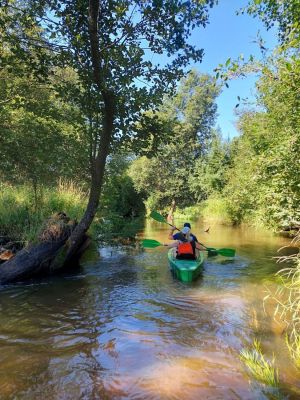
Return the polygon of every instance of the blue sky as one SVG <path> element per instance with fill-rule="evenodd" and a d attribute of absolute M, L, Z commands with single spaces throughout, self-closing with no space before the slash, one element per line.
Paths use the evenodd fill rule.
<path fill-rule="evenodd" d="M 254 18 L 245 13 L 236 15 L 236 12 L 246 6 L 249 0 L 219 0 L 219 4 L 214 6 L 210 11 L 209 24 L 204 28 L 198 28 L 193 32 L 189 42 L 197 47 L 204 49 L 204 56 L 201 64 L 191 64 L 189 68 L 195 68 L 201 72 L 215 75 L 214 69 L 220 64 L 224 64 L 228 58 L 237 59 L 242 53 L 246 61 L 251 54 L 257 58 L 261 58 L 261 53 L 258 45 L 256 42 L 258 31 L 263 39 L 268 50 L 272 50 L 276 46 L 277 42 L 276 30 L 267 31 L 262 23 L 258 18 Z M 255 104 L 255 83 L 258 77 L 253 75 L 245 77 L 229 81 L 229 88 L 224 87 L 222 92 L 217 100 L 218 110 L 218 116 L 216 126 L 221 129 L 222 135 L 225 139 L 238 135 L 236 124 L 238 117 L 235 111 L 240 111 L 243 107 L 242 101 L 238 109 L 234 108 L 238 102 L 238 96 L 242 99 L 247 99 L 250 104 Z M 163 64 L 169 61 L 165 54 L 159 56 L 151 54 L 150 59 Z"/>
<path fill-rule="evenodd" d="M 266 43 L 267 48 L 272 49 L 276 44 L 277 39 L 274 31 L 267 32 L 260 20 L 247 15 L 236 15 L 236 11 L 247 4 L 247 0 L 219 0 L 219 4 L 212 9 L 210 13 L 210 23 L 206 28 L 197 30 L 191 37 L 191 42 L 201 48 L 204 48 L 205 54 L 202 63 L 194 65 L 199 71 L 207 73 L 214 74 L 213 70 L 221 63 L 225 63 L 228 58 L 237 58 L 240 54 L 244 54 L 246 60 L 250 54 L 260 57 L 260 51 L 258 46 L 254 41 L 259 31 Z M 237 118 L 235 114 L 235 105 L 238 103 L 237 96 L 254 100 L 255 92 L 255 82 L 258 77 L 252 76 L 246 78 L 229 81 L 229 88 L 224 87 L 223 91 L 217 101 L 219 114 L 217 124 L 221 129 L 224 138 L 232 137 L 238 134 L 235 125 Z"/>

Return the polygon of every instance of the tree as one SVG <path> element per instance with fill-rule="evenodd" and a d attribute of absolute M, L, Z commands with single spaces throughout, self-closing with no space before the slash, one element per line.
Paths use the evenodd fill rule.
<path fill-rule="evenodd" d="M 120 137 L 129 137 L 133 126 L 141 112 L 153 106 L 162 99 L 164 93 L 173 88 L 177 79 L 183 76 L 184 69 L 190 61 L 201 61 L 203 52 L 188 43 L 188 39 L 193 28 L 197 26 L 205 26 L 208 19 L 208 7 L 214 5 L 214 0 L 197 2 L 175 1 L 119 1 L 79 0 L 72 2 L 65 0 L 31 1 L 21 3 L 11 0 L 6 0 L 0 15 L 4 41 L 10 46 L 11 52 L 4 62 L 15 57 L 20 57 L 28 63 L 30 71 L 35 73 L 42 79 L 47 79 L 53 71 L 53 66 L 69 66 L 77 72 L 78 80 L 76 87 L 70 88 L 79 96 L 73 100 L 78 102 L 84 111 L 88 108 L 87 120 L 90 124 L 90 143 L 91 185 L 88 204 L 85 214 L 72 234 L 67 259 L 71 257 L 78 246 L 84 233 L 89 228 L 98 207 L 107 156 Z M 151 54 L 163 54 L 167 54 L 168 62 L 163 66 L 151 61 Z M 32 48 L 37 52 L 32 56 Z M 88 107 L 82 105 L 83 99 Z"/>
<path fill-rule="evenodd" d="M 212 127 L 215 121 L 217 108 L 215 101 L 220 89 L 216 86 L 214 79 L 207 75 L 201 74 L 193 70 L 181 82 L 175 95 L 165 99 L 159 111 L 154 114 L 153 118 L 157 118 L 160 124 L 155 125 L 162 130 L 159 136 L 161 141 L 155 151 L 155 156 L 151 152 L 153 143 L 149 143 L 149 151 L 151 159 L 144 158 L 136 160 L 131 167 L 131 175 L 137 190 L 145 193 L 149 208 L 165 208 L 175 199 L 177 205 L 182 207 L 191 205 L 199 199 L 199 192 L 192 190 L 191 177 L 195 176 L 195 163 L 203 161 L 208 149 L 212 133 Z"/>
<path fill-rule="evenodd" d="M 279 35 L 282 45 L 288 45 L 288 47 L 299 47 L 300 41 L 299 20 L 300 22 L 300 4 L 298 0 L 286 0 L 282 1 L 274 0 L 251 0 L 246 9 L 248 13 L 257 17 L 261 18 L 268 29 L 274 26 L 275 22 L 277 22 L 279 27 Z"/>
<path fill-rule="evenodd" d="M 229 144 L 223 141 L 220 132 L 217 131 L 213 131 L 209 140 L 206 146 L 207 150 L 204 155 L 197 159 L 194 166 L 194 170 L 189 179 L 189 185 L 193 194 L 197 199 L 198 202 L 207 198 L 214 193 L 221 193 L 227 182 L 227 173 L 230 163 L 230 157 Z"/>
<path fill-rule="evenodd" d="M 211 127 L 214 125 L 216 117 L 217 107 L 215 100 L 221 90 L 216 84 L 215 79 L 206 74 L 201 74 L 195 70 L 192 70 L 186 77 L 182 79 L 179 89 L 175 97 L 169 101 L 169 113 L 176 115 L 178 121 L 182 121 L 184 125 L 189 127 L 188 129 L 192 138 L 198 142 L 199 146 L 199 152 L 202 153 L 205 151 L 205 140 L 211 137 Z"/>
<path fill-rule="evenodd" d="M 0 112 L 0 138 L 1 142 L 0 153 L 0 170 L 3 180 L 15 183 L 31 183 L 36 194 L 39 185 L 43 184 L 50 185 L 57 182 L 58 178 L 71 178 L 75 180 L 84 178 L 86 171 L 87 152 L 83 152 L 85 137 L 82 133 L 85 124 L 78 108 L 58 99 L 53 90 L 53 84 L 47 84 L 39 82 L 33 77 L 25 77 L 13 71 L 9 72 L 7 67 L 0 70 L 0 101 L 2 105 Z M 75 156 L 77 160 L 76 166 L 72 165 L 72 161 Z"/>
<path fill-rule="evenodd" d="M 254 217 L 265 225 L 275 228 L 288 226 L 300 220 L 299 207 L 300 197 L 299 174 L 300 176 L 299 163 L 300 139 L 299 131 L 300 115 L 300 106 L 298 92 L 300 81 L 300 75 L 299 60 L 287 63 L 285 59 L 274 61 L 264 73 L 258 84 L 258 101 L 263 111 L 244 113 L 239 122 L 241 137 L 235 141 L 235 154 L 233 158 L 233 167 L 230 171 L 228 184 L 225 190 L 225 195 L 228 201 L 229 209 L 233 219 L 238 222 L 245 220 L 249 216 Z"/>

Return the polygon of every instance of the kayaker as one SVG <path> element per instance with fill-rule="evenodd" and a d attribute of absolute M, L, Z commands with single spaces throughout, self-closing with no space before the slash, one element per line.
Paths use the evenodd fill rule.
<path fill-rule="evenodd" d="M 197 243 L 199 243 L 197 237 L 193 234 L 191 232 L 191 225 L 189 222 L 185 222 L 187 223 L 184 223 L 182 231 L 178 232 L 174 234 L 174 232 L 176 229 L 175 227 L 171 227 L 171 230 L 168 237 L 171 240 L 180 240 L 180 238 L 183 232 L 184 228 L 189 228 L 189 231 L 185 230 L 189 235 L 189 240 L 190 238 Z"/>
<path fill-rule="evenodd" d="M 191 225 L 189 222 L 185 222 L 183 228 L 181 231 L 174 234 L 176 228 L 172 227 L 168 237 L 169 239 L 179 241 L 171 246 L 168 247 L 177 247 L 177 258 L 189 258 L 193 258 L 198 257 L 197 250 L 206 251 L 205 247 L 200 243 L 195 235 L 191 233 Z M 184 247 L 180 245 L 185 242 L 190 242 L 193 250 L 192 256 L 190 246 L 185 245 Z M 186 257 L 183 255 L 187 252 Z M 179 245 L 181 247 L 178 249 Z"/>
<path fill-rule="evenodd" d="M 168 238 L 177 241 L 168 246 L 169 247 L 176 247 L 176 258 L 179 259 L 188 259 L 193 260 L 197 258 L 198 254 L 196 254 L 196 243 L 195 238 L 198 239 L 193 235 L 192 235 L 190 231 L 190 227 L 186 225 L 183 228 L 179 233 L 173 234 L 174 230 L 171 231 Z"/>

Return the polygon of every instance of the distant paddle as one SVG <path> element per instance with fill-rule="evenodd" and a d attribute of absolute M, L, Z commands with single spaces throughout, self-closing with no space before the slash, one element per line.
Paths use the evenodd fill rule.
<path fill-rule="evenodd" d="M 171 224 L 167 222 L 167 220 L 160 214 L 156 211 L 152 211 L 149 216 L 158 222 L 165 223 L 179 231 L 180 231 L 180 230 Z"/>
<path fill-rule="evenodd" d="M 143 239 L 141 242 L 143 247 L 148 248 L 155 248 L 159 246 L 163 246 L 165 245 L 161 243 L 156 240 L 152 239 Z"/>
<path fill-rule="evenodd" d="M 206 247 L 206 246 L 199 242 L 208 252 L 215 253 L 219 254 L 226 257 L 234 257 L 236 252 L 235 249 L 224 248 L 218 249 L 210 247 Z M 149 216 L 158 222 L 159 222 L 167 224 L 172 227 L 179 231 L 180 231 L 178 228 L 167 222 L 167 220 L 160 214 L 156 211 L 152 211 Z M 156 247 L 163 244 L 158 244 L 160 245 L 153 246 Z M 148 247 L 146 246 L 145 246 L 143 247 Z"/>

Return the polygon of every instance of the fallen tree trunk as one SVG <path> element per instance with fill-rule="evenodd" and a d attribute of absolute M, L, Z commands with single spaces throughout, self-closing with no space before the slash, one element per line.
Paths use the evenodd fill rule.
<path fill-rule="evenodd" d="M 71 221 L 64 213 L 57 213 L 48 220 L 45 228 L 40 235 L 38 244 L 33 244 L 21 250 L 12 258 L 0 265 L 0 284 L 14 282 L 38 276 L 44 276 L 55 273 L 64 268 L 64 260 L 67 249 L 65 245 L 72 232 L 77 225 L 75 221 Z M 88 238 L 84 237 L 84 241 Z M 76 256 L 80 256 L 77 252 Z M 81 246 L 82 250 L 85 247 Z"/>

